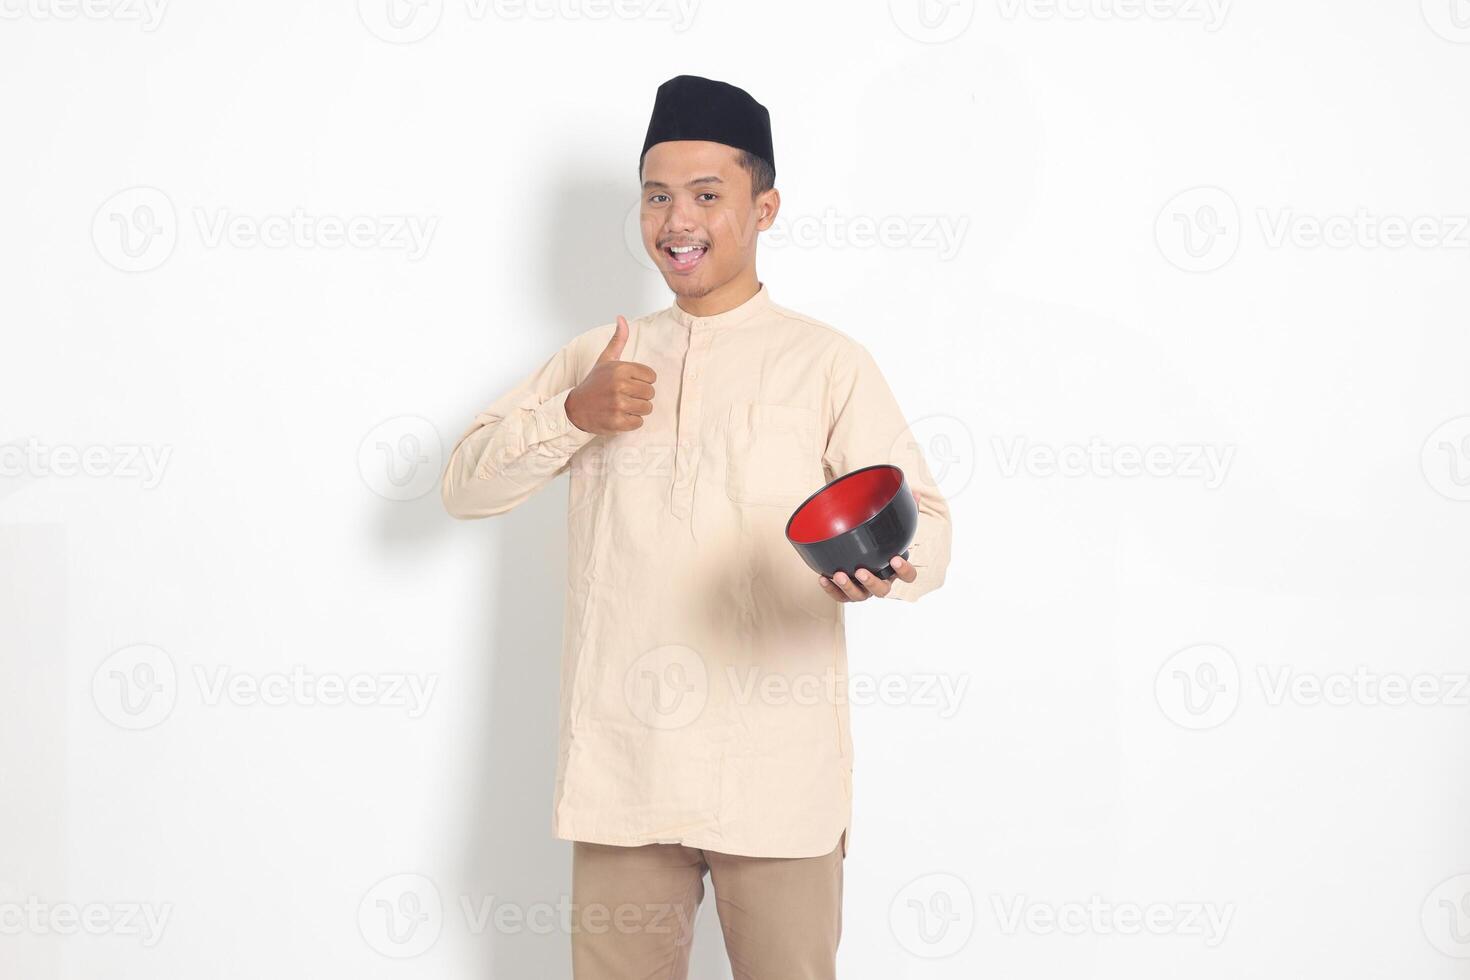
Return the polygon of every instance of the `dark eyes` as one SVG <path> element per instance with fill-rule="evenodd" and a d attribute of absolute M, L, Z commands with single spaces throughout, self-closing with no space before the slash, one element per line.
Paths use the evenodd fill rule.
<path fill-rule="evenodd" d="M 652 194 L 647 201 L 651 204 L 658 204 L 667 203 L 669 196 L 665 194 Z M 696 200 L 702 200 L 713 201 L 719 197 L 715 192 L 702 192 L 696 196 Z"/>

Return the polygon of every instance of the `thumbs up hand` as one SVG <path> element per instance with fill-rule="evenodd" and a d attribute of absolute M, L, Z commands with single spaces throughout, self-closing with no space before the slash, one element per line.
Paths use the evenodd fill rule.
<path fill-rule="evenodd" d="M 601 435 L 610 435 L 642 427 L 644 416 L 651 414 L 656 374 L 652 368 L 639 362 L 619 360 L 629 338 L 630 329 L 625 318 L 619 314 L 613 336 L 586 377 L 567 397 L 565 404 L 568 419 L 579 429 Z"/>

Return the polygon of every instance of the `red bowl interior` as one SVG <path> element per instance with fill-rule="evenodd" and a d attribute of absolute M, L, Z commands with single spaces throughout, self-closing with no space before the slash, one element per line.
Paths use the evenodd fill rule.
<path fill-rule="evenodd" d="M 897 467 L 879 466 L 858 471 L 832 483 L 804 504 L 792 518 L 787 530 L 788 537 L 794 542 L 811 544 L 831 538 L 865 522 L 881 511 L 897 494 L 903 474 Z"/>

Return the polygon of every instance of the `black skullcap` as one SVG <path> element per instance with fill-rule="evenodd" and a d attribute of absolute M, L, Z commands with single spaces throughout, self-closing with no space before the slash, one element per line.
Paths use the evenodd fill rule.
<path fill-rule="evenodd" d="M 678 75 L 659 85 L 639 164 L 640 170 L 648 149 L 656 143 L 675 140 L 701 140 L 721 143 L 762 156 L 775 170 L 769 111 L 745 91 L 727 83 L 693 75 Z"/>

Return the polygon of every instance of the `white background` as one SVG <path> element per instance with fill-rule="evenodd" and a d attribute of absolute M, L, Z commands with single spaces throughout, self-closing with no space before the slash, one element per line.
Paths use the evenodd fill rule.
<path fill-rule="evenodd" d="M 856 806 L 839 960 L 844 978 L 1470 977 L 1469 779 L 1470 340 L 1467 336 L 1470 8 L 1463 0 L 1213 0 L 899 0 L 858 4 L 626 0 L 618 7 L 428 0 L 389 19 L 388 1 L 230 4 L 0 0 L 4 382 L 0 389 L 0 665 L 0 974 L 13 978 L 567 977 L 567 935 L 513 919 L 566 902 L 571 850 L 549 835 L 567 484 L 560 479 L 510 515 L 472 524 L 445 517 L 434 486 L 444 453 L 478 410 L 582 329 L 665 306 L 671 295 L 627 241 L 640 145 L 657 83 L 684 71 L 739 83 L 772 109 L 783 224 L 761 244 L 759 272 L 777 302 L 835 325 L 872 350 L 927 448 L 954 511 L 953 563 L 944 587 L 913 605 L 881 601 L 848 608 L 851 668 L 891 693 L 854 705 Z M 249 687 L 295 673 L 311 682 L 369 684 L 367 704 L 323 704 L 303 686 L 268 704 Z M 693 977 L 728 977 L 710 894 L 700 914 Z M 315 234 L 357 217 L 358 243 L 327 245 Z M 417 707 L 393 683 L 433 684 Z M 168 916 L 151 935 L 131 906 Z"/>

